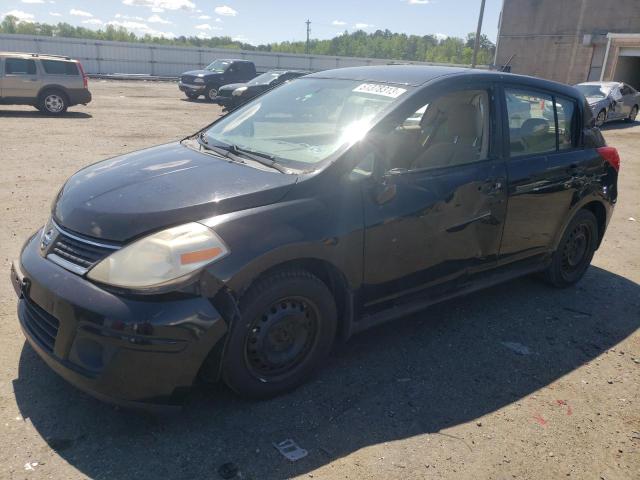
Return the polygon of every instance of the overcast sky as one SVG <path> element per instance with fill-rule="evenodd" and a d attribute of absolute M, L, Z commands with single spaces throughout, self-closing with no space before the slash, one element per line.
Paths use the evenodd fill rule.
<path fill-rule="evenodd" d="M 225 0 L 221 1 L 199 0 L 0 0 L 0 16 L 12 14 L 23 20 L 51 23 L 62 21 L 98 30 L 107 24 L 120 25 L 136 33 L 171 36 L 182 35 L 219 36 L 223 35 L 254 44 L 291 40 L 305 40 L 306 30 L 305 19 L 311 19 L 311 38 L 330 38 L 346 30 L 353 31 L 360 29 L 370 32 L 380 29 L 419 35 L 434 34 L 464 37 L 475 29 L 481 0 L 280 0 Z M 487 0 L 483 32 L 495 42 L 499 13 L 503 0 Z"/>

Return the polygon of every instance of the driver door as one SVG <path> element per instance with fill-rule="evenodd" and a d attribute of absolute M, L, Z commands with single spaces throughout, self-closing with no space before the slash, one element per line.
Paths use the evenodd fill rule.
<path fill-rule="evenodd" d="M 365 229 L 364 268 L 364 294 L 365 308 L 370 309 L 423 289 L 445 284 L 452 287 L 466 275 L 493 267 L 497 261 L 506 208 L 506 174 L 498 139 L 501 126 L 496 120 L 499 114 L 492 85 L 475 85 L 471 87 L 451 88 L 413 102 L 397 124 L 376 142 L 374 174 L 363 185 Z"/>

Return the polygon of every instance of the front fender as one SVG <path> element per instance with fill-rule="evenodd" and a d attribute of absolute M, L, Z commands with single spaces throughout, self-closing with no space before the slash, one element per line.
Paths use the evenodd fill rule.
<path fill-rule="evenodd" d="M 286 201 L 205 219 L 201 222 L 215 230 L 230 248 L 232 254 L 208 267 L 207 272 L 217 279 L 238 296 L 242 295 L 254 280 L 269 269 L 288 262 L 303 260 L 319 260 L 330 264 L 342 273 L 350 289 L 355 290 L 361 285 L 363 266 L 363 226 L 361 192 L 357 186 L 339 182 L 345 189 L 337 185 L 320 195 L 314 195 L 313 189 L 303 183 L 294 187 L 295 192 Z"/>

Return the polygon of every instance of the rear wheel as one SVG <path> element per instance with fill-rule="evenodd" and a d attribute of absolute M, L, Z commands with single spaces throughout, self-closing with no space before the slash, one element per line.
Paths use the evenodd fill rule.
<path fill-rule="evenodd" d="M 630 123 L 631 123 L 635 122 L 638 114 L 638 110 L 639 110 L 637 105 L 635 105 L 632 109 L 630 113 L 628 118 L 625 120 Z"/>
<path fill-rule="evenodd" d="M 598 226 L 596 218 L 590 211 L 580 210 L 570 222 L 556 251 L 553 255 L 550 267 L 544 272 L 546 280 L 554 286 L 562 288 L 568 287 L 578 282 L 587 270 L 593 257 L 598 241 Z"/>
<path fill-rule="evenodd" d="M 50 90 L 45 92 L 41 95 L 38 107 L 40 111 L 48 115 L 60 115 L 66 112 L 68 105 L 68 100 L 64 92 L 56 90 Z"/>
<path fill-rule="evenodd" d="M 224 356 L 222 372 L 224 381 L 231 389 L 244 396 L 256 398 L 266 398 L 285 392 L 303 383 L 329 353 L 335 336 L 337 322 L 335 301 L 327 286 L 318 278 L 303 270 L 287 270 L 272 274 L 258 281 L 240 300 L 240 319 L 232 325 Z"/>
<path fill-rule="evenodd" d="M 606 121 L 606 119 L 607 115 L 606 110 L 602 109 L 598 114 L 596 118 L 596 122 L 595 122 L 597 127 L 601 127 Z"/>

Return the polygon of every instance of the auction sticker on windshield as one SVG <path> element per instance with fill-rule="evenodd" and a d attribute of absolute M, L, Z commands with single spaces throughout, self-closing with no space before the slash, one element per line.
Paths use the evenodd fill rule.
<path fill-rule="evenodd" d="M 353 92 L 367 93 L 371 94 L 384 96 L 394 98 L 396 98 L 406 92 L 406 89 L 398 87 L 386 85 L 378 84 L 363 83 L 354 89 Z"/>

